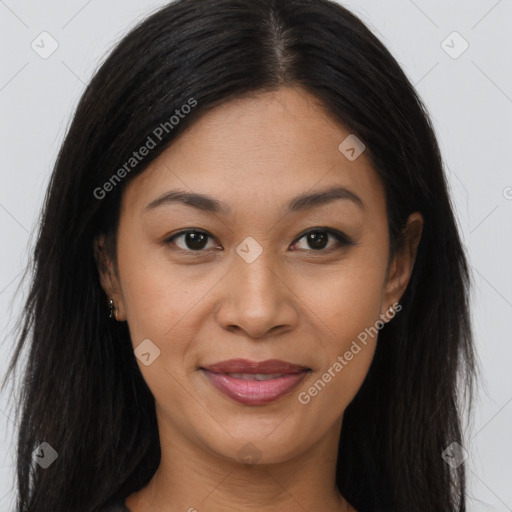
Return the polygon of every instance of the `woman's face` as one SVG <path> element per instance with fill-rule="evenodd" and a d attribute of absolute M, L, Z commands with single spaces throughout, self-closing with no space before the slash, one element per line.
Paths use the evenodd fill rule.
<path fill-rule="evenodd" d="M 384 189 L 364 152 L 349 138 L 340 150 L 339 146 L 351 134 L 326 116 L 313 97 L 301 89 L 288 87 L 253 98 L 233 101 L 207 113 L 184 133 L 140 175 L 128 184 L 123 196 L 118 236 L 118 277 L 102 275 L 102 284 L 119 309 L 118 320 L 127 320 L 140 371 L 155 397 L 160 433 L 237 461 L 252 453 L 252 461 L 279 462 L 304 452 L 321 440 L 338 438 L 344 410 L 357 393 L 368 371 L 375 349 L 375 327 L 404 291 L 412 268 L 415 248 L 398 253 L 388 272 L 388 235 Z M 233 358 L 258 362 L 275 358 L 310 370 L 263 382 L 216 375 L 232 392 L 221 392 L 202 368 Z M 209 196 L 199 201 L 167 196 L 172 192 Z M 187 235 L 184 230 L 199 230 L 195 236 Z M 286 393 L 275 398 L 277 388 Z M 286 386 L 293 382 L 295 386 L 286 392 Z"/>

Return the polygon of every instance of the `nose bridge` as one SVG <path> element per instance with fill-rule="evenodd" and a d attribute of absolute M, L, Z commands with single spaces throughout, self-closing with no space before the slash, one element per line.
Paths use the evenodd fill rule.
<path fill-rule="evenodd" d="M 275 271 L 272 270 L 276 263 L 271 246 L 272 240 L 268 236 L 264 239 L 260 236 L 257 240 L 251 236 L 247 236 L 236 248 L 236 254 L 233 261 L 234 271 L 238 279 L 254 292 L 263 293 L 268 293 L 267 287 L 275 286 Z"/>
<path fill-rule="evenodd" d="M 276 277 L 276 271 L 272 269 L 272 262 L 270 256 L 260 255 L 254 262 L 248 263 L 242 260 L 236 263 L 234 271 L 240 284 L 244 297 L 245 302 L 253 298 L 257 304 L 264 298 L 268 298 L 264 302 L 268 304 L 273 298 L 276 293 L 280 293 L 276 289 L 279 283 Z"/>
<path fill-rule="evenodd" d="M 272 268 L 275 264 L 268 248 L 259 254 L 254 260 L 246 260 L 243 256 L 235 258 L 235 267 L 233 271 L 236 275 L 236 279 L 239 289 L 235 291 L 239 303 L 242 303 L 256 314 L 263 314 L 265 309 L 270 310 L 276 307 L 279 298 L 282 294 L 282 290 L 278 289 L 282 286 L 276 276 L 276 271 Z M 255 249 L 251 247 L 250 251 L 254 253 Z"/>

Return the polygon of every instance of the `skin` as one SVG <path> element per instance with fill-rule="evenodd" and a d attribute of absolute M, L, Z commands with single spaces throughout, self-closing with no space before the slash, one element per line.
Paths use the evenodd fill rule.
<path fill-rule="evenodd" d="M 366 346 L 306 405 L 297 400 L 300 392 L 308 390 L 349 348 L 363 330 L 375 324 L 404 293 L 411 274 L 422 229 L 422 217 L 417 211 L 409 217 L 406 240 L 392 261 L 388 263 L 388 236 L 384 188 L 363 152 L 354 162 L 346 158 L 337 147 L 351 133 L 328 117 L 314 96 L 299 88 L 282 87 L 276 91 L 229 102 L 207 113 L 178 137 L 172 145 L 141 174 L 128 183 L 123 195 L 118 236 L 118 273 L 105 251 L 102 236 L 95 240 L 95 250 L 102 287 L 118 308 L 117 321 L 127 321 L 134 349 L 147 338 L 160 349 L 160 356 L 147 366 L 137 359 L 140 370 L 155 398 L 162 453 L 161 465 L 147 487 L 129 496 L 125 503 L 132 512 L 166 511 L 257 512 L 305 511 L 355 511 L 335 487 L 336 456 L 344 410 L 359 390 L 374 355 L 377 337 L 369 338 Z M 215 389 L 197 368 L 235 357 L 258 360 L 277 358 L 313 369 L 291 394 L 267 405 L 249 406 L 233 401 Z M 230 207 L 231 214 L 205 212 L 183 203 L 167 203 L 145 212 L 145 206 L 171 189 L 207 194 Z M 300 194 L 315 192 L 334 186 L 347 187 L 363 201 L 364 209 L 348 199 L 337 200 L 293 213 L 285 211 L 288 201 Z M 331 235 L 319 249 L 308 243 L 303 231 L 321 227 L 339 230 L 353 240 L 355 245 L 343 246 Z M 250 264 L 237 254 L 236 247 L 248 236 L 256 240 L 264 252 Z M 165 244 L 168 237 L 190 227 L 209 233 L 200 250 L 185 235 Z M 248 465 L 237 454 L 249 442 L 256 447 L 259 459 Z"/>

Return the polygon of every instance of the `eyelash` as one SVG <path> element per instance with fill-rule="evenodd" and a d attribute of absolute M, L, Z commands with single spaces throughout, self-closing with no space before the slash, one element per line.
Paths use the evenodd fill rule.
<path fill-rule="evenodd" d="M 337 245 L 328 249 L 299 249 L 299 251 L 307 251 L 322 254 L 329 254 L 332 252 L 339 250 L 348 246 L 357 245 L 349 237 L 340 231 L 329 228 L 313 228 L 301 234 L 292 244 L 293 245 L 297 244 L 303 238 L 312 233 L 326 233 L 334 237 L 338 243 Z M 186 229 L 188 230 L 183 230 L 167 238 L 164 242 L 167 246 L 173 244 L 175 239 L 190 233 L 196 233 L 205 235 L 212 239 L 214 238 L 207 232 L 199 229 Z M 207 251 L 203 249 L 195 250 L 186 250 L 178 247 L 176 250 L 185 253 L 193 253 L 200 254 Z"/>

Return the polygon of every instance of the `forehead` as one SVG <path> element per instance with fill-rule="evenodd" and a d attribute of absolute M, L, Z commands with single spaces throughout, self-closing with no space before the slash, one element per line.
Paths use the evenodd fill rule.
<path fill-rule="evenodd" d="M 172 144 L 139 175 L 132 179 L 126 188 L 123 200 L 124 208 L 142 213 L 147 204 L 169 189 L 180 189 L 216 197 L 224 203 L 241 207 L 250 203 L 260 208 L 274 208 L 301 194 L 340 185 L 356 193 L 366 203 L 382 210 L 384 198 L 383 188 L 379 178 L 364 152 L 354 159 L 349 159 L 344 151 L 354 138 L 348 129 L 331 119 L 317 99 L 302 89 L 293 87 L 283 87 L 277 90 L 230 101 L 207 112 L 178 137 Z"/>

